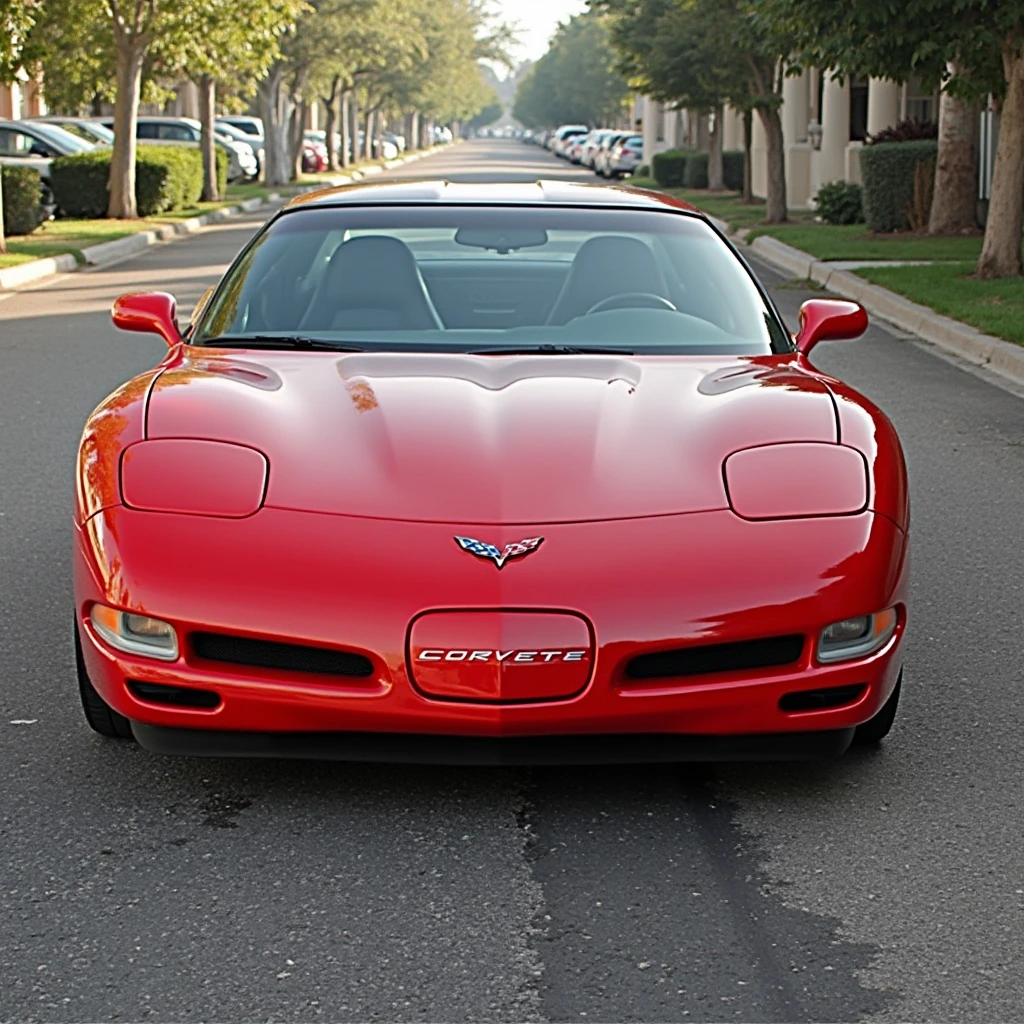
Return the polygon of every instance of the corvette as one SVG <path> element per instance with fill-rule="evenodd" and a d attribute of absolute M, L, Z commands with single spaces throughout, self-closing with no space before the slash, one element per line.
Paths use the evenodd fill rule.
<path fill-rule="evenodd" d="M 169 754 L 493 763 L 527 763 L 827 758 L 886 736 L 900 698 L 908 596 L 909 500 L 904 457 L 892 423 L 871 402 L 809 360 L 816 343 L 860 336 L 868 318 L 854 302 L 808 300 L 793 336 L 742 257 L 699 211 L 665 195 L 611 186 L 413 182 L 324 190 L 292 201 L 268 221 L 180 327 L 173 298 L 164 292 L 123 295 L 112 309 L 117 328 L 158 334 L 169 346 L 163 360 L 107 397 L 87 420 L 78 454 L 74 515 L 74 633 L 79 692 L 93 730 Z"/>

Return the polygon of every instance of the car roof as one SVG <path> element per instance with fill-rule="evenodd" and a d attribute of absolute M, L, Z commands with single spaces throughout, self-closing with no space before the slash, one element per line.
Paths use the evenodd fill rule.
<path fill-rule="evenodd" d="M 663 193 L 615 185 L 589 184 L 544 180 L 528 183 L 467 183 L 442 180 L 422 180 L 375 183 L 362 183 L 318 190 L 295 197 L 286 204 L 285 209 L 353 205 L 412 204 L 551 205 L 614 206 L 636 209 L 668 210 L 702 214 L 695 206 Z"/>

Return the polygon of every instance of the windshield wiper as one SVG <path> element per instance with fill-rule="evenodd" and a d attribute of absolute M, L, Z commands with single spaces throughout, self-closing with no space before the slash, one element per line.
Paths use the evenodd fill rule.
<path fill-rule="evenodd" d="M 227 336 L 204 339 L 202 343 L 206 347 L 235 348 L 293 349 L 304 350 L 324 350 L 344 352 L 359 352 L 366 351 L 362 347 L 299 335 L 254 335 L 250 336 Z"/>
<path fill-rule="evenodd" d="M 587 347 L 580 347 L 552 344 L 542 344 L 534 346 L 513 346 L 505 347 L 497 346 L 474 350 L 466 353 L 476 355 L 530 355 L 534 354 L 551 355 L 569 355 L 592 354 L 619 355 L 634 355 L 634 351 L 620 348 L 591 346 Z"/>

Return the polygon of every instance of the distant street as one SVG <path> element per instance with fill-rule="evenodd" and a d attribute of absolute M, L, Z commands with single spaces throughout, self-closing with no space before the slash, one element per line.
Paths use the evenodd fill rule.
<path fill-rule="evenodd" d="M 1024 400 L 876 325 L 864 339 L 815 349 L 818 364 L 860 388 L 894 419 L 907 450 L 912 482 L 914 550 L 912 622 L 901 716 L 885 747 L 822 765 L 493 769 L 164 759 L 90 734 L 79 710 L 71 641 L 70 521 L 74 454 L 83 421 L 107 392 L 163 356 L 161 341 L 112 329 L 109 305 L 123 291 L 159 288 L 176 292 L 183 317 L 263 220 L 256 213 L 102 269 L 64 276 L 0 300 L 0 972 L 0 1021 L 998 1021 L 1024 1017 L 1024 848 L 1020 834 L 1024 753 L 1024 543 Z M 600 180 L 518 140 L 476 140 L 398 169 L 390 178 Z M 789 323 L 811 292 L 757 265 Z"/>

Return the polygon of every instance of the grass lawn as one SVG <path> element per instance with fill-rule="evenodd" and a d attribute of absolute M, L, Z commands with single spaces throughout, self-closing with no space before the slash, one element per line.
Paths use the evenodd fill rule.
<path fill-rule="evenodd" d="M 763 202 L 746 204 L 737 193 L 710 193 L 704 190 L 664 189 L 667 193 L 691 203 L 710 215 L 725 221 L 735 230 L 748 229 L 747 242 L 761 235 L 768 235 L 823 260 L 898 260 L 975 261 L 981 252 L 981 236 L 932 238 L 907 234 L 887 236 L 871 235 L 863 225 L 832 225 L 815 223 L 811 211 L 789 211 L 790 223 L 779 225 L 765 225 L 766 208 Z M 659 190 L 656 181 L 646 179 L 627 179 L 627 184 Z"/>
<path fill-rule="evenodd" d="M 919 267 L 864 268 L 856 272 L 862 277 L 948 316 L 971 325 L 984 332 L 1018 344 L 1024 344 L 1024 279 L 1016 278 L 987 281 L 970 279 L 976 267 L 972 261 Z"/>
<path fill-rule="evenodd" d="M 93 245 L 118 239 L 138 232 L 157 228 L 170 222 L 183 220 L 255 197 L 265 198 L 271 190 L 257 182 L 229 186 L 224 199 L 218 202 L 199 203 L 192 207 L 137 221 L 61 219 L 47 222 L 31 235 L 11 237 L 7 239 L 9 253 L 0 255 L 0 269 L 37 259 L 71 252 L 81 262 L 83 258 L 80 250 Z"/>
<path fill-rule="evenodd" d="M 749 242 L 760 235 L 768 235 L 823 260 L 906 260 L 967 261 L 976 260 L 980 254 L 982 241 L 981 236 L 931 238 L 923 235 L 899 235 L 885 236 L 873 235 L 866 230 L 864 225 L 830 225 L 804 222 L 785 225 L 754 227 L 746 238 Z"/>

